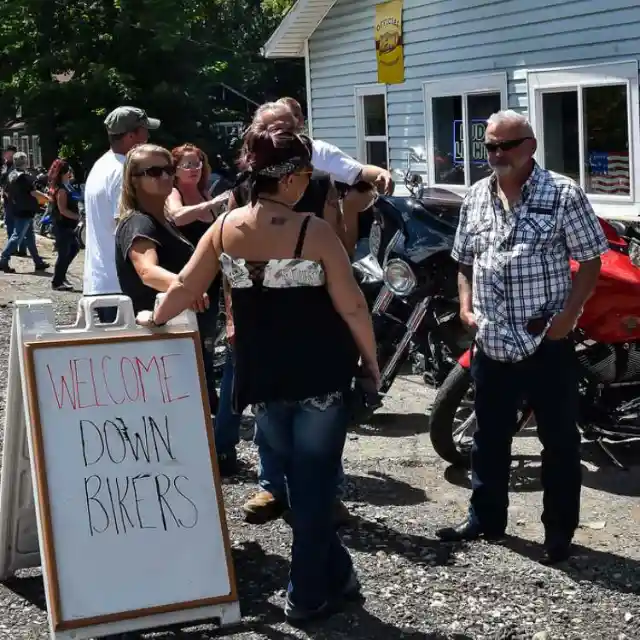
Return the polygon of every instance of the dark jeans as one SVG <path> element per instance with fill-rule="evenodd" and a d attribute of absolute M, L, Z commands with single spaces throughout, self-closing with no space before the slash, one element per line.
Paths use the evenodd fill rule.
<path fill-rule="evenodd" d="M 64 284 L 69 267 L 79 252 L 79 244 L 74 229 L 62 226 L 58 224 L 54 224 L 53 229 L 56 243 L 57 253 L 57 258 L 54 269 L 54 274 L 52 280 L 52 286 L 59 286 Z"/>
<path fill-rule="evenodd" d="M 571 538 L 579 522 L 581 479 L 580 436 L 577 428 L 578 408 L 577 369 L 573 343 L 567 339 L 556 341 L 545 339 L 534 355 L 516 363 L 506 363 L 493 360 L 479 350 L 474 357 L 471 369 L 475 385 L 475 408 L 478 428 L 475 434 L 471 457 L 472 469 L 472 490 L 470 516 L 484 532 L 501 534 L 506 529 L 512 441 L 515 431 L 519 404 L 523 398 L 527 400 L 534 413 L 538 427 L 538 436 L 543 446 L 542 459 L 543 511 L 542 520 L 547 538 Z"/>
<path fill-rule="evenodd" d="M 240 440 L 239 432 L 241 421 L 241 415 L 233 411 L 233 381 L 234 371 L 233 352 L 230 347 L 227 353 L 227 357 L 223 368 L 217 412 L 216 411 L 214 426 L 216 450 L 218 454 L 232 454 Z"/>
<path fill-rule="evenodd" d="M 214 342 L 216 334 L 218 308 L 213 304 L 208 310 L 202 313 L 198 313 L 197 317 L 203 355 L 203 359 L 208 397 L 212 414 L 215 415 L 218 409 L 219 402 L 216 387 L 214 351 Z"/>
<path fill-rule="evenodd" d="M 261 431 L 259 423 L 256 420 L 255 437 L 255 444 L 257 445 L 259 458 L 258 479 L 259 486 L 264 490 L 269 492 L 279 501 L 287 504 L 290 500 L 285 474 L 281 459 L 277 456 L 269 441 Z M 334 498 L 340 499 L 344 497 L 345 491 L 345 478 L 342 463 L 340 463 L 337 478 L 337 484 Z"/>
<path fill-rule="evenodd" d="M 336 530 L 333 517 L 336 485 L 347 431 L 348 412 L 341 399 L 322 409 L 308 400 L 301 402 L 273 402 L 257 409 L 256 420 L 258 430 L 273 452 L 284 472 L 289 492 L 293 538 L 290 573 L 289 594 L 292 604 L 303 608 L 315 609 L 334 596 L 338 596 L 352 573 L 351 559 Z"/>
<path fill-rule="evenodd" d="M 13 222 L 14 224 L 12 232 L 5 247 L 0 256 L 0 265 L 8 265 L 11 257 L 21 244 L 25 245 L 36 266 L 42 265 L 44 261 L 40 256 L 37 249 L 33 225 L 33 218 L 26 218 L 16 217 Z"/>
<path fill-rule="evenodd" d="M 104 324 L 110 324 L 116 321 L 117 313 L 118 308 L 114 306 L 115 307 L 101 307 L 96 309 L 99 321 Z"/>
<path fill-rule="evenodd" d="M 6 229 L 7 233 L 7 238 L 9 239 L 13 233 L 15 225 L 15 219 L 11 205 L 8 199 L 6 197 L 3 201 L 5 224 Z M 17 251 L 21 252 L 26 252 L 26 247 L 24 241 L 17 246 Z"/>

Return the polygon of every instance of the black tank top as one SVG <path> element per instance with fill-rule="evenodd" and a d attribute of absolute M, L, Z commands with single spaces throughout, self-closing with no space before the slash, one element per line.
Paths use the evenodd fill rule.
<path fill-rule="evenodd" d="M 302 222 L 299 238 L 291 259 L 270 260 L 266 262 L 248 262 L 225 253 L 222 242 L 223 220 L 221 226 L 221 267 L 230 285 L 235 333 L 234 408 L 239 412 L 250 404 L 278 401 L 299 401 L 335 392 L 348 391 L 356 371 L 359 354 L 349 328 L 334 307 L 325 284 L 325 275 L 321 263 L 301 258 L 307 229 L 311 216 L 307 215 Z"/>
<path fill-rule="evenodd" d="M 304 213 L 312 213 L 320 218 L 324 218 L 324 208 L 331 183 L 329 176 L 311 176 L 309 184 L 302 197 L 293 208 L 294 211 Z M 234 198 L 238 207 L 244 206 L 248 204 L 250 200 L 250 189 L 248 181 L 244 181 L 233 189 Z"/>

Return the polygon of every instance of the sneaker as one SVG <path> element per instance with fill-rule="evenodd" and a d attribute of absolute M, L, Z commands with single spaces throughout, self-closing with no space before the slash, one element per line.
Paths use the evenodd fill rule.
<path fill-rule="evenodd" d="M 47 270 L 50 266 L 49 264 L 43 261 L 44 262 L 36 263 L 33 270 L 37 271 L 43 271 Z"/>
<path fill-rule="evenodd" d="M 245 522 L 252 524 L 264 524 L 281 517 L 287 509 L 287 505 L 276 499 L 270 492 L 264 491 L 260 491 L 251 498 L 244 504 L 243 509 L 245 513 Z"/>
<path fill-rule="evenodd" d="M 232 450 L 233 451 L 218 454 L 217 458 L 220 475 L 224 478 L 233 476 L 237 474 L 239 470 L 236 451 Z"/>
<path fill-rule="evenodd" d="M 12 254 L 18 257 L 28 257 L 28 254 L 26 250 L 22 249 L 23 250 L 17 250 Z"/>
<path fill-rule="evenodd" d="M 70 284 L 64 283 L 59 285 L 53 285 L 52 283 L 52 290 L 57 291 L 68 292 L 73 290 L 73 288 Z"/>
<path fill-rule="evenodd" d="M 0 271 L 4 272 L 5 273 L 12 274 L 16 273 L 16 270 L 14 269 L 7 263 L 8 264 L 0 264 Z"/>

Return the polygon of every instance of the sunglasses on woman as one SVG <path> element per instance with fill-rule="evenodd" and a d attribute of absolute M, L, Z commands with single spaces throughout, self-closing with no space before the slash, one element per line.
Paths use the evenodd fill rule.
<path fill-rule="evenodd" d="M 152 178 L 157 179 L 161 177 L 165 174 L 169 177 L 175 176 L 176 170 L 172 165 L 166 165 L 162 166 L 152 166 L 134 173 L 132 174 L 136 177 L 148 177 Z"/>
<path fill-rule="evenodd" d="M 183 170 L 197 170 L 201 169 L 203 165 L 202 161 L 194 161 L 190 162 L 188 161 L 186 162 L 182 162 L 177 165 L 177 168 Z"/>

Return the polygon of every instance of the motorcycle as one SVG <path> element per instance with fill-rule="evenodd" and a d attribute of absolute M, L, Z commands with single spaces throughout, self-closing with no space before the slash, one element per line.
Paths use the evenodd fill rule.
<path fill-rule="evenodd" d="M 602 269 L 595 289 L 585 306 L 576 328 L 570 337 L 575 346 L 579 373 L 580 411 L 578 425 L 584 438 L 597 443 L 616 466 L 624 468 L 609 446 L 613 443 L 640 441 L 640 260 L 640 244 L 637 232 L 627 234 L 622 224 L 613 224 L 601 219 L 600 223 L 609 242 L 609 249 L 602 258 Z M 430 433 L 432 445 L 440 457 L 456 466 L 469 467 L 470 451 L 476 424 L 473 408 L 473 383 L 470 371 L 472 350 L 467 350 L 460 358 L 439 390 L 431 410 Z M 518 414 L 518 432 L 533 423 L 535 417 L 524 399 Z M 579 265 L 571 260 L 571 272 L 575 273 Z"/>
<path fill-rule="evenodd" d="M 378 349 L 378 360 L 381 373 L 381 385 L 377 394 L 369 394 L 367 405 L 358 419 L 365 423 L 383 403 L 383 399 L 399 373 L 410 363 L 413 373 L 421 373 L 425 384 L 436 388 L 443 382 L 458 358 L 470 346 L 471 338 L 459 320 L 457 293 L 457 267 L 450 256 L 457 225 L 462 198 L 444 189 L 425 189 L 419 175 L 411 174 L 409 166 L 404 180 L 411 197 L 381 197 L 377 200 L 370 236 L 371 253 L 381 265 L 384 283 L 372 308 L 373 323 Z"/>

